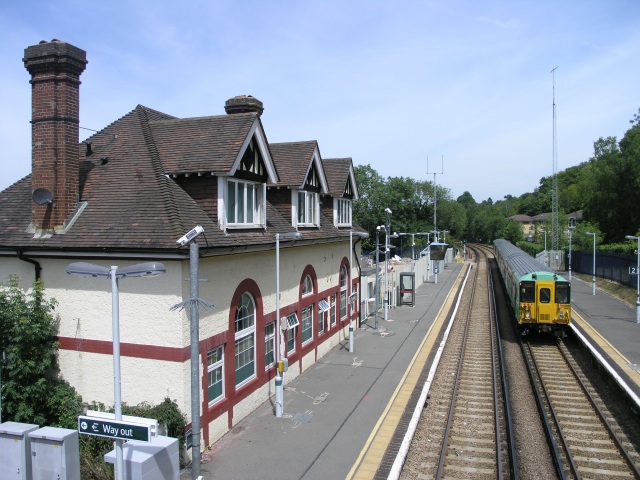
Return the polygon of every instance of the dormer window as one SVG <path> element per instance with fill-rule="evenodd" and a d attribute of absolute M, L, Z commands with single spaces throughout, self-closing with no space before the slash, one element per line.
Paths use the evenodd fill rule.
<path fill-rule="evenodd" d="M 336 201 L 336 206 L 335 210 L 336 214 L 336 222 L 337 226 L 342 227 L 350 227 L 352 224 L 352 202 L 350 199 L 342 198 L 338 198 Z"/>
<path fill-rule="evenodd" d="M 227 195 L 226 199 L 227 213 L 227 227 L 261 227 L 264 223 L 263 217 L 264 207 L 264 186 L 257 183 L 234 179 L 228 179 L 227 184 Z"/>
<path fill-rule="evenodd" d="M 297 219 L 298 226 L 318 226 L 318 218 L 319 214 L 318 211 L 319 207 L 318 194 L 314 192 L 300 191 L 298 194 L 298 206 L 297 210 L 298 214 Z"/>

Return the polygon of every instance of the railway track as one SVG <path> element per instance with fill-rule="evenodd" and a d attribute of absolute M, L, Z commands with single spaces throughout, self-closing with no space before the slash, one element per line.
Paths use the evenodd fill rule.
<path fill-rule="evenodd" d="M 562 341 L 546 342 L 536 342 L 528 341 L 521 344 L 540 411 L 546 423 L 547 435 L 556 467 L 558 478 L 594 478 L 619 479 L 640 478 L 640 456 L 623 434 L 617 423 L 583 376 L 579 373 L 579 369 Z"/>
<path fill-rule="evenodd" d="M 470 275 L 471 285 L 463 296 L 459 316 L 455 321 L 449 335 L 445 352 L 434 381 L 435 388 L 428 402 L 406 462 L 401 478 L 515 478 L 513 472 L 517 472 L 515 453 L 511 446 L 513 436 L 503 371 L 499 338 L 495 316 L 490 270 L 487 261 L 487 254 L 481 250 L 476 250 L 472 254 L 478 259 Z"/>

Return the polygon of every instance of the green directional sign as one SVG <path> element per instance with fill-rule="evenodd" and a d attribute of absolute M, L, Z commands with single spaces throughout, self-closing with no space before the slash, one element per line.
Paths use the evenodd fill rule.
<path fill-rule="evenodd" d="M 78 416 L 78 430 L 80 434 L 84 434 L 107 437 L 116 439 L 135 440 L 149 442 L 151 437 L 151 429 L 149 425 L 136 424 L 130 422 L 106 419 L 84 416 Z"/>

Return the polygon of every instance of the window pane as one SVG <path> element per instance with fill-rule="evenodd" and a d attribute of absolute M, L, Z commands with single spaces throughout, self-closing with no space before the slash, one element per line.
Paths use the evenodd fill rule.
<path fill-rule="evenodd" d="M 290 329 L 287 333 L 287 354 L 291 353 L 295 351 L 295 339 L 297 331 L 297 327 L 296 327 L 292 329 Z"/>
<path fill-rule="evenodd" d="M 304 217 L 305 211 L 306 198 L 304 192 L 299 192 L 298 195 L 298 222 L 301 223 L 305 223 L 305 215 Z"/>
<path fill-rule="evenodd" d="M 244 223 L 245 214 L 244 216 L 245 208 L 245 183 L 238 183 L 238 187 L 237 204 L 238 202 L 237 211 L 237 223 Z"/>
<path fill-rule="evenodd" d="M 246 197 L 247 201 L 246 214 L 246 223 L 254 223 L 254 212 L 255 198 L 256 190 L 255 185 L 248 184 L 246 187 Z"/>
<path fill-rule="evenodd" d="M 308 274 L 304 279 L 302 295 L 305 295 L 313 293 L 313 283 L 311 278 Z"/>
<path fill-rule="evenodd" d="M 313 310 L 313 306 L 308 306 L 310 307 L 305 307 L 302 311 L 302 342 L 303 344 L 308 341 L 312 339 L 313 334 L 312 315 Z"/>
<path fill-rule="evenodd" d="M 331 320 L 331 325 L 335 325 L 336 321 L 336 295 L 334 294 L 332 295 L 331 296 L 331 302 L 330 306 L 331 308 L 330 312 Z"/>
<path fill-rule="evenodd" d="M 211 350 L 207 353 L 208 373 L 208 388 L 207 393 L 208 397 L 207 399 L 209 403 L 213 402 L 224 395 L 223 376 L 223 347 L 219 346 Z"/>
<path fill-rule="evenodd" d="M 253 334 L 236 341 L 235 345 L 236 347 L 236 357 L 235 361 L 236 365 L 236 386 L 254 375 L 255 371 L 254 368 L 255 364 L 254 359 L 254 338 Z"/>
<path fill-rule="evenodd" d="M 271 365 L 275 362 L 275 321 L 265 326 L 265 364 L 267 367 Z"/>
<path fill-rule="evenodd" d="M 255 306 L 252 297 L 248 294 L 244 292 L 237 306 L 235 325 L 235 332 L 237 333 L 252 327 L 254 326 L 255 316 Z"/>
<path fill-rule="evenodd" d="M 548 288 L 541 288 L 540 291 L 540 302 L 543 303 L 549 303 L 551 298 L 551 290 Z"/>
<path fill-rule="evenodd" d="M 236 219 L 235 211 L 236 205 L 236 182 L 229 181 L 228 184 L 228 188 L 227 211 L 227 219 L 229 223 L 235 223 Z"/>
<path fill-rule="evenodd" d="M 312 193 L 308 193 L 307 206 L 307 223 L 314 223 L 314 198 Z"/>

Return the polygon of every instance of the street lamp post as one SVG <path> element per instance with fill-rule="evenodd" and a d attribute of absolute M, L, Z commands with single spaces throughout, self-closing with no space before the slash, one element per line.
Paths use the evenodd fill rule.
<path fill-rule="evenodd" d="M 569 280 L 571 280 L 572 276 L 571 268 L 571 264 L 572 256 L 571 258 L 572 252 L 571 253 L 572 245 L 572 232 L 571 227 L 568 231 L 569 235 L 569 253 L 568 257 L 569 263 L 568 267 L 569 275 Z"/>
<path fill-rule="evenodd" d="M 640 323 L 640 236 L 627 235 L 625 238 L 631 240 L 637 240 L 638 246 L 636 251 L 637 257 L 636 277 L 637 289 L 636 314 L 636 323 Z"/>
<path fill-rule="evenodd" d="M 542 229 L 540 230 L 543 234 L 544 232 L 544 246 L 545 262 L 545 266 L 548 266 L 548 262 L 547 243 L 547 231 Z"/>
<path fill-rule="evenodd" d="M 594 232 L 584 232 L 588 235 L 594 236 L 593 237 L 593 272 L 592 283 L 593 287 L 592 291 L 592 295 L 596 295 L 596 233 Z"/>
<path fill-rule="evenodd" d="M 388 319 L 389 297 L 388 273 L 389 265 L 389 238 L 391 230 L 390 229 L 390 216 L 392 212 L 389 208 L 385 208 L 386 216 L 386 224 L 385 247 L 385 289 L 383 302 L 384 306 L 384 320 L 387 321 Z"/>
<path fill-rule="evenodd" d="M 121 385 L 120 358 L 119 308 L 119 302 L 118 279 L 128 277 L 144 277 L 161 275 L 167 271 L 164 265 L 158 262 L 148 262 L 120 268 L 116 266 L 107 267 L 84 262 L 76 262 L 68 265 L 67 272 L 70 276 L 107 278 L 111 279 L 112 299 L 112 319 L 113 353 L 114 397 L 115 420 L 122 420 Z M 122 439 L 116 439 L 116 480 L 124 479 Z"/>
<path fill-rule="evenodd" d="M 283 234 L 276 233 L 276 298 L 276 347 L 275 352 L 276 366 L 275 389 L 275 409 L 276 417 L 280 418 L 283 414 L 284 396 L 283 390 L 284 378 L 284 373 L 281 362 L 282 353 L 280 347 L 281 340 L 280 309 L 280 239 L 294 240 L 301 238 L 300 232 L 290 232 Z"/>
<path fill-rule="evenodd" d="M 375 288 L 376 292 L 375 317 L 374 328 L 377 329 L 378 327 L 378 315 L 380 295 L 380 289 L 379 266 L 379 257 L 380 251 L 379 246 L 379 238 L 381 230 L 386 232 L 386 228 L 384 225 L 376 226 L 376 247 L 375 251 L 376 259 L 376 279 Z"/>

